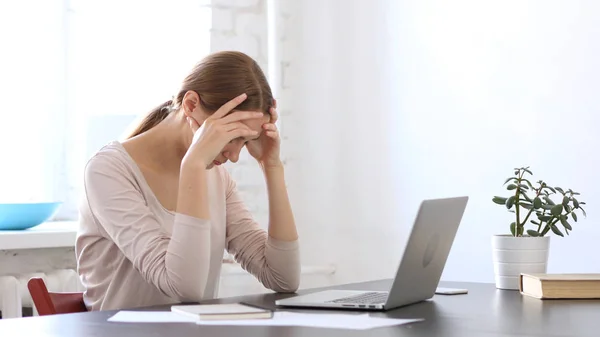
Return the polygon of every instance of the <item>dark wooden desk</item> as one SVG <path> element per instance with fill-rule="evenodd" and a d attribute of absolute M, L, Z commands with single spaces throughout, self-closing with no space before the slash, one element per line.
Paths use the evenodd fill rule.
<path fill-rule="evenodd" d="M 442 282 L 442 286 L 468 288 L 469 295 L 435 296 L 433 300 L 374 315 L 401 318 L 425 318 L 425 321 L 408 325 L 362 331 L 287 327 L 248 327 L 202 326 L 186 323 L 171 323 L 167 324 L 151 323 L 142 324 L 132 323 L 110 323 L 106 320 L 117 311 L 96 312 L 16 319 L 0 320 L 0 336 L 59 336 L 63 337 L 80 336 L 140 337 L 173 336 L 181 337 L 194 336 L 295 336 L 403 336 L 422 337 L 426 336 L 469 337 L 533 336 L 546 337 L 596 337 L 600 336 L 600 300 L 576 300 L 543 301 L 522 296 L 516 291 L 496 290 L 493 284 Z M 219 303 L 245 301 L 273 308 L 275 299 L 291 295 L 267 294 L 215 300 L 206 303 Z M 384 280 L 336 287 L 346 289 L 387 290 L 391 280 Z M 152 307 L 144 310 L 170 310 L 170 307 Z M 300 291 L 306 294 L 319 289 Z"/>

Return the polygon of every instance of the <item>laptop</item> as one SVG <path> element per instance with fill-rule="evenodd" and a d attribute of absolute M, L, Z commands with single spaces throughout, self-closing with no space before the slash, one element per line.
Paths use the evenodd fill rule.
<path fill-rule="evenodd" d="M 425 200 L 421 203 L 407 242 L 406 248 L 389 291 L 337 290 L 326 290 L 313 293 L 285 298 L 275 301 L 276 305 L 286 307 L 305 307 L 338 309 L 342 308 L 368 310 L 387 310 L 427 300 L 434 296 L 460 223 L 468 201 L 468 196 L 449 198 Z"/>

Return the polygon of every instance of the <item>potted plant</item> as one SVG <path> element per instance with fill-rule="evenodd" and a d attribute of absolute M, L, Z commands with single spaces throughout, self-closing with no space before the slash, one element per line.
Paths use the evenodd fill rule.
<path fill-rule="evenodd" d="M 492 237 L 493 258 L 496 288 L 501 289 L 519 289 L 519 274 L 524 273 L 546 273 L 551 233 L 558 236 L 563 237 L 572 231 L 572 224 L 578 221 L 578 211 L 585 217 L 586 213 L 583 207 L 586 203 L 577 199 L 580 194 L 570 189 L 566 190 L 560 187 L 553 187 L 541 180 L 534 184 L 526 178 L 526 174 L 534 176 L 529 167 L 514 168 L 514 176 L 507 178 L 504 184 L 509 193 L 507 197 L 496 196 L 492 197 L 493 202 L 504 207 L 510 212 L 514 214 L 514 218 L 509 227 L 511 234 L 499 234 Z"/>

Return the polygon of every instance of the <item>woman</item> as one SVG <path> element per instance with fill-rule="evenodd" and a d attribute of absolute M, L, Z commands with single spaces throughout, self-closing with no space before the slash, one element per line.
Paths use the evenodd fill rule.
<path fill-rule="evenodd" d="M 278 292 L 294 292 L 298 289 L 300 271 L 298 237 L 284 181 L 284 170 L 279 155 L 280 138 L 275 124 L 277 117 L 275 102 L 265 76 L 255 61 L 240 52 L 220 52 L 208 56 L 186 77 L 173 101 L 168 101 L 149 113 L 127 140 L 106 145 L 88 162 L 85 172 L 85 197 L 80 210 L 80 228 L 76 243 L 76 252 L 80 277 L 86 289 L 84 296 L 88 310 L 104 310 L 195 301 L 216 297 L 224 249 L 234 256 L 244 269 L 256 277 L 265 287 Z M 234 182 L 222 164 L 237 161 L 243 146 L 258 162 L 264 173 L 269 198 L 269 217 L 268 232 L 260 228 L 244 205 Z"/>

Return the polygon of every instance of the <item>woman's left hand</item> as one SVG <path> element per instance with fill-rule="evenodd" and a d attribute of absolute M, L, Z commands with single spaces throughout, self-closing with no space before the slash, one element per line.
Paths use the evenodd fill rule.
<path fill-rule="evenodd" d="M 280 157 L 280 136 L 276 124 L 278 118 L 278 114 L 276 110 L 276 102 L 274 99 L 274 106 L 270 108 L 270 121 L 262 125 L 262 132 L 258 139 L 249 141 L 246 145 L 248 152 L 260 163 L 263 168 L 278 167 L 282 165 Z"/>

